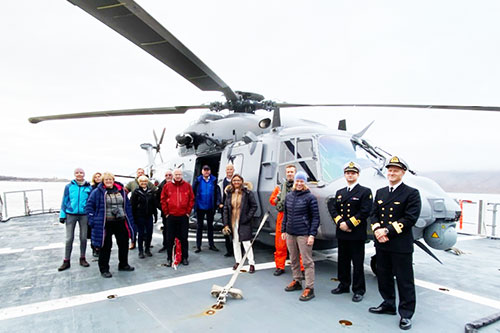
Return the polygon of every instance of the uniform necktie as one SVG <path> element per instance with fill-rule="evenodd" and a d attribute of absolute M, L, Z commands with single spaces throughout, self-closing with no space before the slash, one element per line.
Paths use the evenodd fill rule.
<path fill-rule="evenodd" d="M 394 187 L 390 187 L 390 192 L 391 194 L 394 190 Z"/>
<path fill-rule="evenodd" d="M 347 192 L 351 192 L 349 191 L 351 190 L 349 186 L 347 189 Z"/>

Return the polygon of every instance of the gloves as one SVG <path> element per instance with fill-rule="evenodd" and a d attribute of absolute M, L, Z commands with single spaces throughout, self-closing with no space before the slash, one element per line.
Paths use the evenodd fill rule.
<path fill-rule="evenodd" d="M 66 222 L 66 218 L 60 218 L 59 221 L 62 225 L 63 224 Z"/>
<path fill-rule="evenodd" d="M 226 225 L 222 230 L 223 235 L 227 236 L 231 235 L 231 228 L 230 230 L 229 226 Z"/>

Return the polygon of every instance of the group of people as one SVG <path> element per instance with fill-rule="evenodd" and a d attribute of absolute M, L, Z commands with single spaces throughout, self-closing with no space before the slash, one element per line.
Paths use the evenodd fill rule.
<path fill-rule="evenodd" d="M 66 224 L 66 238 L 65 257 L 59 271 L 69 269 L 76 222 L 80 227 L 80 266 L 89 267 L 85 257 L 87 238 L 89 233 L 102 277 L 113 277 L 109 270 L 109 261 L 113 234 L 118 245 L 119 271 L 134 271 L 128 263 L 129 238 L 133 249 L 138 232 L 139 258 L 151 257 L 153 222 L 157 220 L 157 209 L 160 208 L 163 226 L 163 246 L 159 252 L 167 252 L 167 266 L 172 266 L 174 241 L 179 240 L 183 265 L 189 265 L 188 240 L 189 217 L 193 208 L 197 219 L 196 253 L 200 253 L 205 219 L 207 223 L 208 249 L 214 251 L 219 251 L 214 242 L 213 217 L 218 210 L 222 213 L 227 257 L 235 256 L 234 271 L 242 261 L 242 245 L 247 255 L 250 273 L 255 273 L 255 260 L 251 246 L 252 232 L 252 220 L 257 209 L 257 203 L 250 184 L 239 174 L 235 174 L 233 165 L 226 165 L 226 175 L 220 188 L 208 165 L 204 165 L 192 186 L 184 180 L 182 169 L 168 170 L 163 181 L 156 187 L 144 174 L 144 170 L 138 169 L 137 178 L 126 186 L 116 181 L 112 173 L 94 174 L 91 184 L 85 181 L 83 169 L 75 169 L 75 178 L 65 188 L 59 221 Z M 418 219 L 421 207 L 419 191 L 401 182 L 408 165 L 395 155 L 386 166 L 389 185 L 378 190 L 373 201 L 371 190 L 357 183 L 361 167 L 355 162 L 346 163 L 343 170 L 347 186 L 339 190 L 327 203 L 338 241 L 338 273 L 339 285 L 331 291 L 334 295 L 353 292 L 352 302 L 361 302 L 366 291 L 363 263 L 369 221 L 375 238 L 377 279 L 379 291 L 384 301 L 377 307 L 368 308 L 371 313 L 396 315 L 394 276 L 397 283 L 400 301 L 398 308 L 401 319 L 399 325 L 401 329 L 410 329 L 416 302 L 412 262 L 413 242 L 412 227 Z M 290 256 L 293 279 L 284 290 L 289 292 L 303 289 L 302 281 L 306 280 L 304 289 L 299 299 L 306 302 L 314 297 L 315 271 L 312 250 L 320 222 L 318 202 L 307 186 L 307 173 L 298 170 L 294 164 L 285 167 L 286 181 L 275 188 L 268 202 L 278 210 L 275 241 L 275 276 L 283 275 L 288 252 Z"/>
<path fill-rule="evenodd" d="M 413 241 L 412 228 L 418 219 L 421 208 L 421 201 L 419 191 L 403 183 L 403 177 L 408 168 L 404 161 L 395 156 L 386 164 L 389 186 L 378 189 L 374 200 L 370 189 L 359 184 L 358 179 L 361 169 L 359 165 L 352 161 L 346 164 L 343 169 L 347 187 L 340 188 L 327 203 L 331 219 L 336 226 L 336 235 L 338 242 L 338 273 L 339 285 L 330 292 L 335 295 L 353 292 L 352 302 L 361 302 L 366 291 L 364 272 L 365 244 L 367 239 L 367 228 L 369 222 L 375 238 L 376 258 L 376 270 L 379 291 L 384 301 L 378 306 L 369 308 L 370 313 L 396 315 L 396 304 L 394 278 L 396 278 L 399 297 L 398 311 L 400 315 L 399 327 L 405 331 L 412 327 L 411 319 L 415 311 L 416 302 L 413 269 L 412 265 Z M 314 262 L 312 258 L 312 248 L 319 224 L 319 216 L 317 200 L 309 191 L 306 184 L 306 174 L 298 171 L 294 165 L 288 165 L 285 169 L 286 181 L 274 190 L 269 200 L 278 211 L 275 242 L 275 277 L 285 273 L 285 260 L 289 251 L 293 278 L 292 282 L 286 286 L 285 291 L 303 290 L 302 281 L 305 280 L 305 287 L 299 299 L 306 302 L 314 297 Z"/>

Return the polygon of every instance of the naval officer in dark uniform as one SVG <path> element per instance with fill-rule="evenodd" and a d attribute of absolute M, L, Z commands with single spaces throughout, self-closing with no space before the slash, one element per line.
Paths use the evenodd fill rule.
<path fill-rule="evenodd" d="M 336 232 L 336 236 L 338 240 L 338 276 L 340 283 L 337 288 L 331 290 L 332 294 L 337 294 L 348 293 L 351 283 L 351 260 L 353 265 L 352 290 L 354 294 L 352 301 L 359 302 L 363 299 L 366 289 L 364 272 L 365 241 L 367 238 L 367 219 L 370 214 L 372 207 L 372 194 L 370 189 L 361 185 L 357 182 L 359 175 L 360 167 L 357 163 L 349 162 L 344 167 L 344 176 L 347 182 L 347 186 L 337 191 L 335 197 L 328 201 L 328 208 L 331 216 L 337 227 Z"/>
<path fill-rule="evenodd" d="M 399 300 L 398 311 L 401 317 L 399 327 L 404 330 L 411 329 L 411 319 L 414 313 L 416 304 L 414 277 L 412 264 L 413 248 L 413 239 L 412 228 L 420 215 L 421 207 L 421 199 L 418 190 L 403 184 L 402 179 L 408 167 L 404 161 L 394 155 L 386 166 L 389 186 L 377 190 L 371 215 L 371 226 L 375 236 L 376 258 L 377 262 L 376 267 L 379 291 L 384 301 L 377 307 L 368 308 L 371 313 L 396 315 L 394 280 L 395 275 L 398 288 Z"/>

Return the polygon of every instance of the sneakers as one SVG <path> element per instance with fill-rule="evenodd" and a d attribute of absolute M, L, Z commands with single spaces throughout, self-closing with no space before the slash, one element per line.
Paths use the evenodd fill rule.
<path fill-rule="evenodd" d="M 99 250 L 95 248 L 93 248 L 92 251 L 92 256 L 96 258 L 100 257 L 99 256 Z"/>
<path fill-rule="evenodd" d="M 283 269 L 277 268 L 273 274 L 275 276 L 279 276 L 283 274 L 284 272 L 285 274 L 285 270 Z"/>
<path fill-rule="evenodd" d="M 234 264 L 232 269 L 235 270 L 238 268 L 239 263 L 236 263 Z"/>
<path fill-rule="evenodd" d="M 62 265 L 58 268 L 58 271 L 63 271 L 70 268 L 70 261 L 68 260 L 69 261 L 64 260 Z"/>
<path fill-rule="evenodd" d="M 310 288 L 306 288 L 303 292 L 301 296 L 299 298 L 300 301 L 308 301 L 316 296 L 314 294 L 314 289 Z"/>
<path fill-rule="evenodd" d="M 255 266 L 254 265 L 250 265 L 249 269 L 249 273 L 251 274 L 255 273 Z"/>
<path fill-rule="evenodd" d="M 302 290 L 302 287 L 301 282 L 297 281 L 298 280 L 293 280 L 284 290 L 288 292 L 298 290 Z"/>
<path fill-rule="evenodd" d="M 81 257 L 83 258 L 80 258 L 79 262 L 80 266 L 87 267 L 89 267 L 90 266 L 88 262 L 86 261 L 85 257 Z"/>

